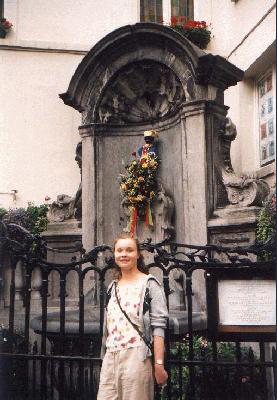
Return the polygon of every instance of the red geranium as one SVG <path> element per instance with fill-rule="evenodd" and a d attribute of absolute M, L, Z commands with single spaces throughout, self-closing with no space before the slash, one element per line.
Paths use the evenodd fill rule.
<path fill-rule="evenodd" d="M 177 24 L 178 20 L 176 16 L 172 16 L 171 19 L 171 25 L 174 26 Z"/>
<path fill-rule="evenodd" d="M 5 18 L 1 18 L 3 19 L 0 19 L 0 24 L 5 30 L 9 30 L 13 25 L 12 23 Z"/>

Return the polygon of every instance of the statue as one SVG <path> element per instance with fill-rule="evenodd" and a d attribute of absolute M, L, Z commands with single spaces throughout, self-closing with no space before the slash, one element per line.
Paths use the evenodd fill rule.
<path fill-rule="evenodd" d="M 157 176 L 159 164 L 159 160 L 157 154 L 157 147 L 154 142 L 157 135 L 156 130 L 144 131 L 144 136 L 145 144 L 132 154 L 136 158 L 126 165 L 125 168 L 127 172 L 126 174 L 120 174 L 120 189 L 123 199 L 122 204 L 125 214 L 129 213 L 129 223 L 126 229 L 133 236 L 135 232 L 138 219 L 144 220 L 147 226 L 153 226 L 151 206 L 157 194 Z"/>
<path fill-rule="evenodd" d="M 62 222 L 66 220 L 73 219 L 81 220 L 82 214 L 82 179 L 80 184 L 75 195 L 72 197 L 65 194 L 61 194 L 57 196 L 57 200 L 51 204 L 47 215 L 49 222 Z M 81 175 L 81 179 L 82 177 L 82 144 L 83 143 L 79 142 L 76 147 L 76 154 L 75 159 L 80 169 Z"/>
<path fill-rule="evenodd" d="M 149 130 L 144 132 L 144 138 L 145 144 L 142 146 L 138 148 L 138 154 L 140 158 L 140 160 L 143 156 L 150 155 L 157 156 L 158 152 L 157 144 L 155 143 L 155 139 L 158 135 L 156 131 L 154 130 Z"/>
<path fill-rule="evenodd" d="M 175 230 L 173 225 L 174 203 L 170 196 L 165 191 L 158 177 L 158 170 L 160 162 L 158 155 L 158 147 L 156 141 L 158 135 L 156 131 L 152 129 L 144 132 L 144 139 L 145 143 L 132 154 L 136 158 L 125 166 L 127 174 L 120 174 L 120 190 L 123 198 L 121 204 L 124 213 L 127 218 L 128 223 L 124 230 L 132 235 L 134 235 L 138 226 L 140 232 L 143 231 L 152 237 L 157 241 L 162 240 L 173 235 Z"/>

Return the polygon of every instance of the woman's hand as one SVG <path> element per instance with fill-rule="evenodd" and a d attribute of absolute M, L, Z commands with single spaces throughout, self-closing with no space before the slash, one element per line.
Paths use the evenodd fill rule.
<path fill-rule="evenodd" d="M 157 384 L 161 385 L 165 383 L 167 381 L 168 377 L 168 375 L 165 369 L 164 370 L 164 365 L 156 364 L 154 366 L 154 371 L 155 377 Z"/>

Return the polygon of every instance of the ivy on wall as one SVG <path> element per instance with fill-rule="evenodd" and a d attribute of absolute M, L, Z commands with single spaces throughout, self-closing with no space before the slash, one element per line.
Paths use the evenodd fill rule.
<path fill-rule="evenodd" d="M 48 205 L 45 204 L 37 206 L 30 202 L 26 208 L 19 208 L 11 209 L 7 210 L 3 208 L 0 208 L 0 218 L 3 222 L 8 223 L 14 223 L 19 225 L 23 227 L 29 231 L 33 234 L 39 234 L 47 229 L 48 220 L 47 217 Z"/>

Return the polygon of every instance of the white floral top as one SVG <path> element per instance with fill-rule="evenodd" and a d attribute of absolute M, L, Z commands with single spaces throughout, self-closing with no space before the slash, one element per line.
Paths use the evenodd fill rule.
<path fill-rule="evenodd" d="M 108 305 L 107 312 L 107 323 L 108 335 L 106 345 L 107 351 L 117 351 L 128 348 L 142 346 L 143 341 L 137 332 L 123 314 L 118 305 L 115 295 L 115 291 L 113 288 Z M 139 312 L 143 286 L 147 277 L 148 276 L 139 280 L 133 284 L 130 284 L 122 286 L 117 286 L 117 294 L 122 308 L 127 314 L 133 323 L 136 324 L 141 332 L 141 328 L 139 325 Z"/>

